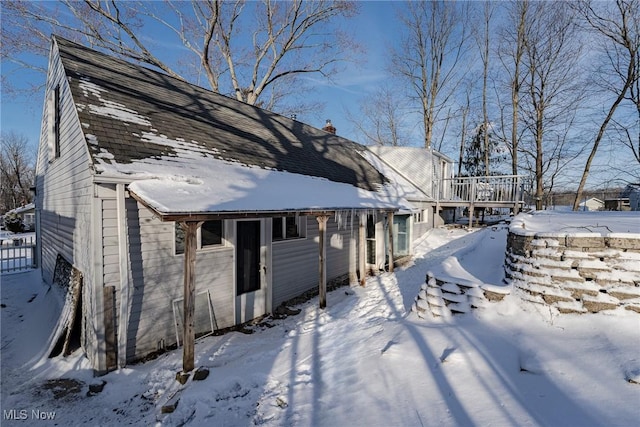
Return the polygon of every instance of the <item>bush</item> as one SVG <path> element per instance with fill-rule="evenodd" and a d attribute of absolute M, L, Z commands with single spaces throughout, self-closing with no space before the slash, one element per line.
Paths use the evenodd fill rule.
<path fill-rule="evenodd" d="M 14 233 L 19 233 L 23 232 L 25 227 L 21 218 L 16 214 L 10 214 L 4 216 L 4 228 Z"/>

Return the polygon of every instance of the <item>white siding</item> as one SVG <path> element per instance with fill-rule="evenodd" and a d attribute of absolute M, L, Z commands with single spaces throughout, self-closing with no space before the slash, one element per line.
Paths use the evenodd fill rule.
<path fill-rule="evenodd" d="M 49 99 L 51 91 L 60 86 L 60 157 L 54 159 L 49 149 L 50 135 L 48 123 L 52 114 L 46 101 L 44 105 L 36 170 L 36 204 L 40 225 L 41 268 L 44 281 L 51 284 L 57 255 L 60 254 L 82 272 L 84 281 L 83 294 L 83 309 L 91 308 L 94 292 L 92 256 L 90 239 L 91 233 L 92 176 L 88 151 L 70 92 L 55 48 L 49 60 L 49 73 L 47 79 L 45 99 Z M 94 324 L 86 325 L 86 341 L 89 347 L 85 349 L 92 363 L 96 360 L 95 335 L 91 335 L 95 330 Z M 87 321 L 94 323 L 93 316 L 86 316 Z"/>
<path fill-rule="evenodd" d="M 131 362 L 159 349 L 162 344 L 169 346 L 176 343 L 173 307 L 173 300 L 183 298 L 183 287 L 184 255 L 174 255 L 174 222 L 162 222 L 143 206 L 129 198 L 126 202 L 129 248 L 128 263 L 130 272 L 131 300 L 127 341 L 127 360 Z M 196 294 L 206 290 L 210 292 L 217 330 L 234 325 L 233 247 L 227 247 L 198 251 L 196 262 Z M 103 240 L 104 284 L 116 286 L 116 313 L 119 313 L 120 295 L 118 241 L 116 218 L 116 199 L 103 201 Z M 208 317 L 208 307 L 201 305 L 199 296 L 196 300 L 196 317 Z M 206 332 L 197 329 L 196 333 Z"/>
<path fill-rule="evenodd" d="M 302 239 L 274 242 L 272 248 L 273 306 L 274 307 L 311 289 L 318 286 L 319 273 L 318 266 L 319 259 L 318 238 L 318 223 L 314 217 L 309 217 L 307 221 L 307 237 Z M 349 273 L 349 257 L 356 257 L 356 254 L 349 254 L 349 242 L 351 238 L 357 238 L 357 227 L 352 231 L 350 226 L 345 229 L 339 230 L 336 222 L 331 218 L 327 224 L 327 279 L 330 280 Z"/>

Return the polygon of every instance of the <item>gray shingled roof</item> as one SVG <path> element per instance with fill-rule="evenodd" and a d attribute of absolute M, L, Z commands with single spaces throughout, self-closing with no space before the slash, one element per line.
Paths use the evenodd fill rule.
<path fill-rule="evenodd" d="M 248 165 L 305 175 L 319 177 L 373 191 L 386 182 L 386 178 L 359 154 L 366 148 L 354 142 L 302 123 L 207 90 L 160 73 L 101 53 L 56 36 L 59 52 L 85 134 L 90 136 L 88 144 L 94 163 L 105 162 L 104 151 L 111 153 L 113 161 L 121 164 L 149 158 L 180 156 L 172 148 L 140 137 L 143 133 L 151 131 L 173 140 L 182 139 L 196 143 L 205 152 L 213 152 L 220 158 Z M 122 106 L 149 120 L 145 123 L 126 122 L 106 114 L 97 114 L 90 108 L 92 102 L 108 105 L 112 103 Z M 82 82 L 88 82 L 101 88 L 99 95 L 89 92 Z"/>

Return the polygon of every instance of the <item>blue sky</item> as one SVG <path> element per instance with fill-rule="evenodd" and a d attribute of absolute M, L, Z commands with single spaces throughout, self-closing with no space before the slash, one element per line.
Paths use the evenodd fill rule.
<path fill-rule="evenodd" d="M 343 72 L 330 82 L 319 76 L 304 76 L 316 88 L 310 95 L 324 103 L 324 108 L 312 117 L 308 116 L 298 118 L 313 126 L 322 127 L 327 119 L 331 119 L 339 134 L 359 142 L 365 142 L 346 116 L 346 111 L 357 116 L 359 103 L 374 91 L 376 87 L 388 83 L 391 78 L 387 71 L 389 48 L 400 41 L 400 28 L 396 10 L 404 5 L 400 2 L 388 1 L 360 1 L 360 14 L 348 21 L 348 28 L 358 44 L 365 49 L 364 60 L 358 63 L 347 63 Z M 2 131 L 12 131 L 26 136 L 35 150 L 39 139 L 41 115 L 44 95 L 42 90 L 33 96 L 9 97 L 3 90 L 0 108 L 0 126 Z M 613 182 L 626 166 L 615 169 L 611 167 L 625 162 L 622 157 L 631 153 L 617 145 L 604 142 L 600 149 L 590 176 L 589 183 L 598 186 L 609 181 Z M 160 56 L 172 66 L 178 52 L 185 49 L 177 38 L 156 23 L 155 27 L 146 27 L 142 39 L 152 40 L 162 48 Z M 44 74 L 26 70 L 15 72 L 15 66 L 10 63 L 2 63 L 2 76 L 18 86 L 42 85 L 45 79 Z M 459 138 L 456 134 L 460 126 L 460 120 L 454 119 L 449 124 L 443 152 L 454 159 L 458 157 Z M 559 186 L 574 187 L 585 163 L 577 161 L 563 170 L 563 182 L 555 181 Z M 405 132 L 411 135 L 410 145 L 421 146 L 420 120 L 409 112 L 404 118 L 409 118 Z M 592 98 L 588 103 L 593 104 L 598 113 L 589 124 L 590 133 L 598 127 L 601 114 L 607 107 L 609 100 Z M 479 62 L 470 57 L 459 69 L 470 70 L 469 76 L 478 71 Z M 479 111 L 477 107 L 472 113 L 471 120 L 477 122 Z M 47 57 L 39 59 L 41 67 L 46 68 Z M 441 139 L 436 128 L 435 139 Z M 585 136 L 584 141 L 590 141 L 591 136 Z M 499 67 L 498 61 L 493 61 L 494 66 Z M 46 2 L 49 6 L 54 7 L 52 2 Z"/>
<path fill-rule="evenodd" d="M 357 112 L 357 102 L 362 94 L 372 90 L 386 79 L 384 60 L 389 43 L 393 42 L 398 31 L 393 29 L 396 3 L 385 1 L 361 2 L 360 14 L 349 21 L 349 26 L 357 38 L 357 42 L 366 49 L 366 62 L 361 64 L 346 64 L 346 69 L 331 83 L 318 77 L 311 77 L 312 83 L 317 88 L 313 95 L 325 104 L 325 109 L 317 114 L 318 118 L 308 122 L 313 126 L 322 127 L 326 119 L 331 119 L 339 134 L 348 138 L 357 139 L 357 135 L 353 131 L 353 126 L 345 117 L 345 108 Z M 35 149 L 39 138 L 44 93 L 41 89 L 35 96 L 8 96 L 3 90 L 1 106 L 1 127 L 3 132 L 12 131 L 26 136 Z M 24 87 L 30 84 L 43 85 L 45 78 L 44 74 L 26 70 L 14 73 L 15 65 L 8 63 L 2 63 L 2 74 L 18 87 Z M 150 37 L 168 44 L 179 46 L 175 41 L 169 38 L 169 33 L 165 31 L 158 31 L 154 33 L 145 33 L 145 37 Z M 42 57 L 37 60 L 46 68 L 47 58 Z"/>

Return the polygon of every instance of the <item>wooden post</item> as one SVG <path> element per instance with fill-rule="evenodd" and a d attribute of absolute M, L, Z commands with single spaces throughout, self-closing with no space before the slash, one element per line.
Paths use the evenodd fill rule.
<path fill-rule="evenodd" d="M 195 361 L 194 351 L 195 343 L 194 317 L 195 311 L 195 287 L 196 273 L 195 268 L 197 244 L 197 230 L 203 223 L 190 221 L 188 222 L 181 222 L 180 225 L 183 229 L 185 234 L 184 271 L 184 291 L 183 308 L 183 372 L 189 372 L 194 369 Z"/>
<path fill-rule="evenodd" d="M 349 241 L 349 286 L 354 285 L 358 282 L 357 271 L 358 258 L 357 255 L 357 240 L 352 229 L 350 234 Z M 353 229 L 353 222 L 351 226 Z"/>
<path fill-rule="evenodd" d="M 118 367 L 123 369 L 126 365 L 127 357 L 128 326 L 129 328 L 130 292 L 128 254 L 129 248 L 126 206 L 126 197 L 124 184 L 117 184 L 116 189 L 116 199 L 117 219 L 118 241 L 119 274 L 120 288 L 120 306 L 118 330 Z"/>
<path fill-rule="evenodd" d="M 326 306 L 326 226 L 329 216 L 325 215 L 315 216 L 319 226 L 319 307 L 323 310 Z"/>
<path fill-rule="evenodd" d="M 106 371 L 117 367 L 117 350 L 115 320 L 115 286 L 103 286 L 104 326 L 105 344 L 106 366 Z"/>
<path fill-rule="evenodd" d="M 515 188 L 513 192 L 514 203 L 514 207 L 513 211 L 515 217 L 519 212 L 520 187 L 519 176 L 515 176 Z"/>
<path fill-rule="evenodd" d="M 394 212 L 387 212 L 388 230 L 388 254 L 389 264 L 388 271 L 393 273 L 394 269 L 394 261 L 393 232 L 393 224 Z"/>
<path fill-rule="evenodd" d="M 473 216 L 475 212 L 475 204 L 474 204 L 476 196 L 476 179 L 472 177 L 471 184 L 470 197 L 469 218 L 469 224 L 468 229 L 472 229 L 473 220 Z"/>
<path fill-rule="evenodd" d="M 359 242 L 358 261 L 360 276 L 360 285 L 364 287 L 366 282 L 366 230 L 367 214 L 359 214 Z"/>

